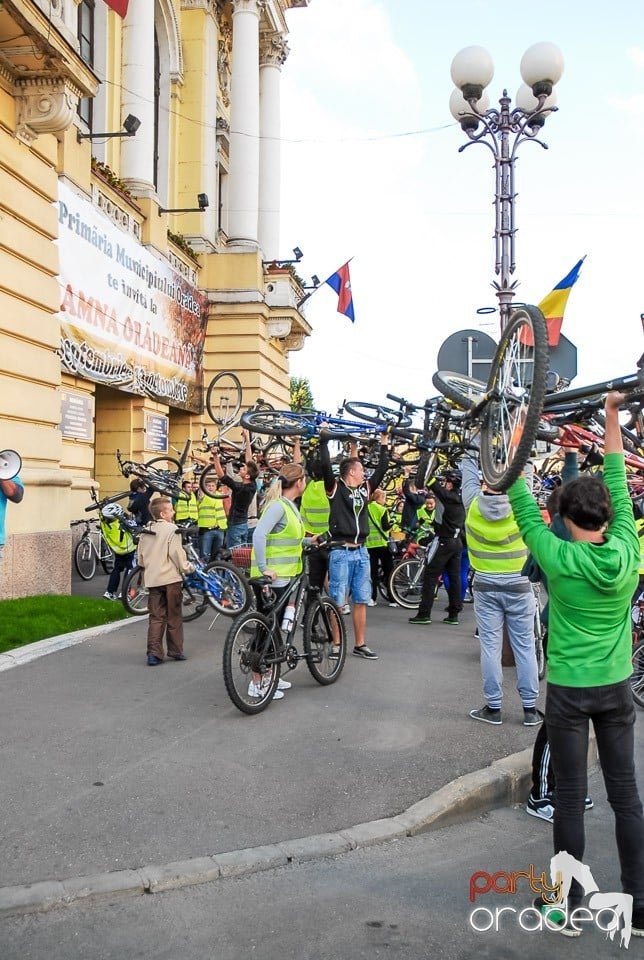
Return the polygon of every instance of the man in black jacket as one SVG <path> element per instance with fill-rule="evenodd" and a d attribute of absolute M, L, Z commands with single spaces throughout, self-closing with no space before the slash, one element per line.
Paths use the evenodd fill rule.
<path fill-rule="evenodd" d="M 380 459 L 370 479 L 366 481 L 363 465 L 356 456 L 341 460 L 339 480 L 335 479 L 328 450 L 328 444 L 323 431 L 320 436 L 320 459 L 325 487 L 330 506 L 329 529 L 332 541 L 329 558 L 329 595 L 341 608 L 349 591 L 353 602 L 352 613 L 355 642 L 353 654 L 364 659 L 378 659 L 377 655 L 366 646 L 365 638 L 367 605 L 371 597 L 370 561 L 365 544 L 369 531 L 368 506 L 370 493 L 378 487 L 384 476 L 388 465 L 387 436 L 382 433 Z"/>
<path fill-rule="evenodd" d="M 438 542 L 436 552 L 424 571 L 420 604 L 417 614 L 408 621 L 413 624 L 430 624 L 438 577 L 444 570 L 447 574 L 449 579 L 448 599 L 448 614 L 443 622 L 453 625 L 458 624 L 458 615 L 462 606 L 460 569 L 465 513 L 460 491 L 461 483 L 461 474 L 459 470 L 448 470 L 443 473 L 441 484 L 434 476 L 429 482 L 428 486 L 435 495 L 437 502 L 434 527 Z"/>

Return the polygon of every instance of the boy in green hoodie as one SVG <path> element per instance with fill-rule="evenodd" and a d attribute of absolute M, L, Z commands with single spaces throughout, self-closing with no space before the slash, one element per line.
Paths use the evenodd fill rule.
<path fill-rule="evenodd" d="M 618 411 L 626 398 L 613 392 L 606 399 L 604 478 L 581 476 L 563 487 L 558 511 L 571 537 L 570 543 L 558 538 L 546 525 L 523 480 L 516 481 L 508 491 L 514 514 L 526 545 L 547 576 L 550 600 L 546 721 L 556 785 L 553 838 L 555 853 L 566 851 L 581 862 L 584 855 L 584 803 L 587 792 L 587 757 L 589 722 L 593 722 L 608 799 L 614 812 L 623 891 L 633 897 L 632 934 L 644 937 L 644 817 L 635 779 L 634 756 L 634 706 L 628 678 L 632 672 L 631 657 L 630 601 L 638 579 L 639 545 L 627 487 Z M 571 910 L 579 905 L 583 891 L 575 879 L 570 887 L 569 904 Z M 561 930 L 569 936 L 578 936 L 581 928 L 565 923 Z"/>

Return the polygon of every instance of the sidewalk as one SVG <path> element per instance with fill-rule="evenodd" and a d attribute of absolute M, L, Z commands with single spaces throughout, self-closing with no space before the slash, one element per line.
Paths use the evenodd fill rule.
<path fill-rule="evenodd" d="M 142 892 L 143 868 L 215 856 L 220 873 L 221 854 L 280 843 L 286 860 L 336 851 L 331 841 L 294 845 L 287 842 L 329 834 L 348 835 L 346 850 L 389 835 L 404 835 L 521 798 L 526 787 L 516 779 L 527 772 L 529 754 L 450 787 L 436 798 L 420 803 L 447 785 L 532 746 L 536 729 L 524 727 L 513 669 L 506 669 L 504 724 L 497 728 L 470 720 L 468 711 L 483 704 L 472 610 L 466 606 L 459 627 L 442 625 L 442 596 L 435 607 L 437 622 L 428 627 L 408 625 L 409 611 L 381 606 L 368 610 L 368 643 L 381 655 L 379 661 L 365 662 L 349 655 L 343 675 L 335 686 L 323 687 L 314 682 L 303 662 L 289 677 L 294 687 L 258 717 L 243 716 L 229 701 L 222 679 L 221 652 L 228 623 L 206 617 L 186 626 L 186 663 L 168 662 L 152 670 L 145 665 L 146 619 L 129 621 L 121 628 L 1 673 L 0 826 L 4 840 L 0 888 L 119 872 L 138 870 L 134 892 Z"/>

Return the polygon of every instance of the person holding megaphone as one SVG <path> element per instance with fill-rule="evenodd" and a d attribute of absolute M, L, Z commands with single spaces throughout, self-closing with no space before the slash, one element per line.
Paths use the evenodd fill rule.
<path fill-rule="evenodd" d="M 5 539 L 5 521 L 6 505 L 8 501 L 19 503 L 23 500 L 24 488 L 18 475 L 22 464 L 20 456 L 14 450 L 2 450 L 0 454 L 0 563 L 3 558 Z"/>

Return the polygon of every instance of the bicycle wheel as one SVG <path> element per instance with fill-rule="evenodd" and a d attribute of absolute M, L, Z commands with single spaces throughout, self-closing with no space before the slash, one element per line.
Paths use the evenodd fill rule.
<path fill-rule="evenodd" d="M 133 616 L 139 616 L 148 614 L 148 590 L 145 588 L 143 578 L 143 569 L 136 564 L 131 570 L 126 573 L 122 586 L 121 594 L 121 598 L 123 605 L 128 613 Z"/>
<path fill-rule="evenodd" d="M 301 417 L 288 411 L 254 411 L 246 411 L 241 418 L 241 424 L 244 428 L 256 433 L 282 437 L 293 436 L 303 436 L 316 431 L 314 425 L 310 418 Z"/>
<path fill-rule="evenodd" d="M 246 578 L 233 564 L 217 560 L 207 564 L 204 572 L 209 580 L 205 588 L 205 595 L 210 606 L 220 613 L 227 616 L 237 616 L 248 610 L 253 599 L 251 589 Z"/>
<path fill-rule="evenodd" d="M 242 400 L 242 389 L 240 381 L 236 375 L 229 371 L 222 371 L 211 380 L 206 392 L 205 405 L 209 416 L 217 425 L 222 426 L 232 424 L 238 415 Z"/>
<path fill-rule="evenodd" d="M 342 408 L 349 414 L 363 420 L 380 425 L 388 425 L 393 419 L 399 427 L 409 427 L 412 423 L 412 418 L 407 414 L 402 413 L 400 410 L 396 410 L 377 404 L 366 402 L 351 402 L 345 401 Z"/>
<path fill-rule="evenodd" d="M 105 574 L 108 575 L 113 571 L 115 563 L 115 556 L 112 549 L 101 534 L 100 543 L 100 562 Z"/>
<path fill-rule="evenodd" d="M 136 564 L 125 576 L 122 587 L 121 596 L 122 602 L 127 612 L 133 616 L 142 616 L 148 614 L 148 590 L 144 584 L 143 568 Z M 184 584 L 182 588 L 182 621 L 190 622 L 203 614 L 208 606 L 208 602 L 204 594 L 192 590 Z"/>
<path fill-rule="evenodd" d="M 270 702 L 277 688 L 280 675 L 280 667 L 277 642 L 268 619 L 255 611 L 250 611 L 236 618 L 232 623 L 225 640 L 223 652 L 223 673 L 226 689 L 231 700 L 238 709 L 247 714 L 256 714 L 262 712 Z"/>
<path fill-rule="evenodd" d="M 470 410 L 483 398 L 486 392 L 487 386 L 484 382 L 468 376 L 453 372 L 445 371 L 437 371 L 432 378 L 433 385 L 448 399 L 464 410 Z"/>
<path fill-rule="evenodd" d="M 75 567 L 79 575 L 82 579 L 87 581 L 92 579 L 95 574 L 97 565 L 96 554 L 93 544 L 89 536 L 83 536 L 77 544 L 74 553 L 74 561 Z"/>
<path fill-rule="evenodd" d="M 630 678 L 631 689 L 635 703 L 640 707 L 644 707 L 644 640 L 641 640 L 633 646 L 632 655 L 632 659 L 633 673 Z"/>
<path fill-rule="evenodd" d="M 526 306 L 515 310 L 501 337 L 492 366 L 488 383 L 489 402 L 486 406 L 481 425 L 481 467 L 485 481 L 494 490 L 504 491 L 519 477 L 532 450 L 538 429 L 545 394 L 548 363 L 547 329 L 543 315 L 537 307 Z"/>
<path fill-rule="evenodd" d="M 286 443 L 284 439 L 272 441 L 262 448 L 261 453 L 261 459 L 265 464 L 267 468 L 271 468 L 278 469 L 283 465 L 292 461 L 293 452 L 292 451 L 292 444 Z"/>
<path fill-rule="evenodd" d="M 303 626 L 303 647 L 308 668 L 314 679 L 322 685 L 328 685 L 335 682 L 339 677 L 345 664 L 347 650 L 345 629 L 342 615 L 338 607 L 328 596 L 317 596 L 310 602 L 305 615 Z"/>
<path fill-rule="evenodd" d="M 392 571 L 389 582 L 389 589 L 396 602 L 405 609 L 413 609 L 418 607 L 420 603 L 424 568 L 424 560 L 411 558 L 400 563 Z"/>
<path fill-rule="evenodd" d="M 538 671 L 538 679 L 541 680 L 545 677 L 546 669 L 546 662 L 544 644 L 544 638 L 546 633 L 546 629 L 541 619 L 541 612 L 538 599 L 535 598 L 534 632 L 535 642 L 535 649 Z"/>

